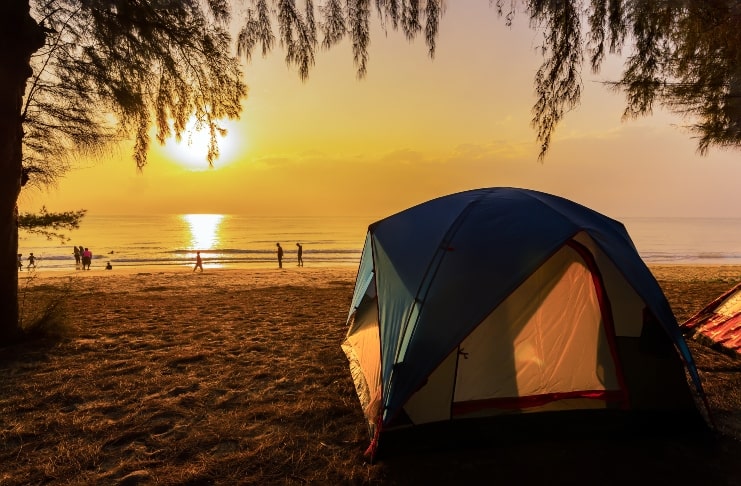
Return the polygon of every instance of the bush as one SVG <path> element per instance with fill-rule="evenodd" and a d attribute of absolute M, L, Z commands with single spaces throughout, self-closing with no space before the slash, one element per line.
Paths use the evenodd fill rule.
<path fill-rule="evenodd" d="M 24 334 L 24 338 L 29 341 L 44 340 L 58 341 L 68 336 L 71 332 L 71 322 L 65 302 L 65 297 L 70 290 L 71 282 L 64 286 L 34 285 L 37 276 L 33 275 L 25 279 L 25 284 L 19 291 L 19 312 L 20 326 Z"/>

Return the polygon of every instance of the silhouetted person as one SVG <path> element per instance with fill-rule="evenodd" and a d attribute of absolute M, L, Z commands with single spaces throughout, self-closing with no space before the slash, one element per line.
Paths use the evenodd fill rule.
<path fill-rule="evenodd" d="M 296 243 L 297 248 L 297 266 L 303 267 L 303 260 L 302 256 L 303 250 L 302 246 L 300 243 Z"/>
<path fill-rule="evenodd" d="M 32 267 L 36 267 L 35 261 L 35 257 L 32 251 L 29 255 L 27 269 L 29 269 Z"/>
<path fill-rule="evenodd" d="M 90 268 L 92 257 L 92 253 L 90 249 L 85 247 L 82 253 L 82 268 L 86 270 L 90 270 Z"/>
<path fill-rule="evenodd" d="M 203 272 L 203 266 L 202 259 L 200 253 L 200 251 L 197 251 L 196 256 L 196 262 L 194 267 L 193 272 L 200 268 L 200 271 Z"/>
<path fill-rule="evenodd" d="M 107 262 L 105 269 L 107 270 L 111 270 L 112 268 L 112 266 L 110 262 Z"/>
<path fill-rule="evenodd" d="M 73 246 L 73 253 L 75 260 L 76 264 L 76 268 L 79 269 L 81 261 L 81 254 L 80 250 L 77 246 Z"/>
<path fill-rule="evenodd" d="M 282 268 L 283 250 L 280 244 L 281 243 L 276 243 L 277 249 L 277 256 L 279 268 Z"/>
<path fill-rule="evenodd" d="M 18 253 L 17 258 L 19 259 L 17 260 L 18 266 L 18 270 L 21 271 L 23 270 L 22 253 Z"/>

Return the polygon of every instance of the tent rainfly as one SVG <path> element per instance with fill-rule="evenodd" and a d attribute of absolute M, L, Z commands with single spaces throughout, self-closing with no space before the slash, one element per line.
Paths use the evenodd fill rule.
<path fill-rule="evenodd" d="M 682 330 L 696 340 L 737 358 L 741 358 L 741 282 L 708 304 L 707 306 L 681 325 Z"/>
<path fill-rule="evenodd" d="M 462 424 L 462 419 L 530 413 L 592 410 L 631 411 L 698 410 L 687 380 L 686 370 L 700 397 L 702 389 L 694 362 L 664 293 L 638 254 L 623 224 L 564 198 L 531 190 L 512 188 L 486 188 L 435 198 L 369 225 L 358 271 L 343 346 L 371 436 L 368 455 L 373 456 L 386 431 L 441 422 Z"/>

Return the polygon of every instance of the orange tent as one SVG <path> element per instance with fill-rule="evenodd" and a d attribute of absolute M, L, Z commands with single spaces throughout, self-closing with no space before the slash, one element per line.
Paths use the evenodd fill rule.
<path fill-rule="evenodd" d="M 741 282 L 735 286 L 710 303 L 702 310 L 681 325 L 682 330 L 696 340 L 704 343 L 714 348 L 741 358 Z"/>

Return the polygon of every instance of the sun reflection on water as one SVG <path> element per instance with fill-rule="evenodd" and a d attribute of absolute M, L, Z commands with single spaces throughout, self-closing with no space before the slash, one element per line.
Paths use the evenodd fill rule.
<path fill-rule="evenodd" d="M 221 214 L 186 214 L 181 216 L 189 226 L 191 239 L 190 244 L 190 248 L 194 250 L 206 250 L 215 248 L 219 245 L 221 237 L 220 232 L 220 225 L 225 216 Z"/>

